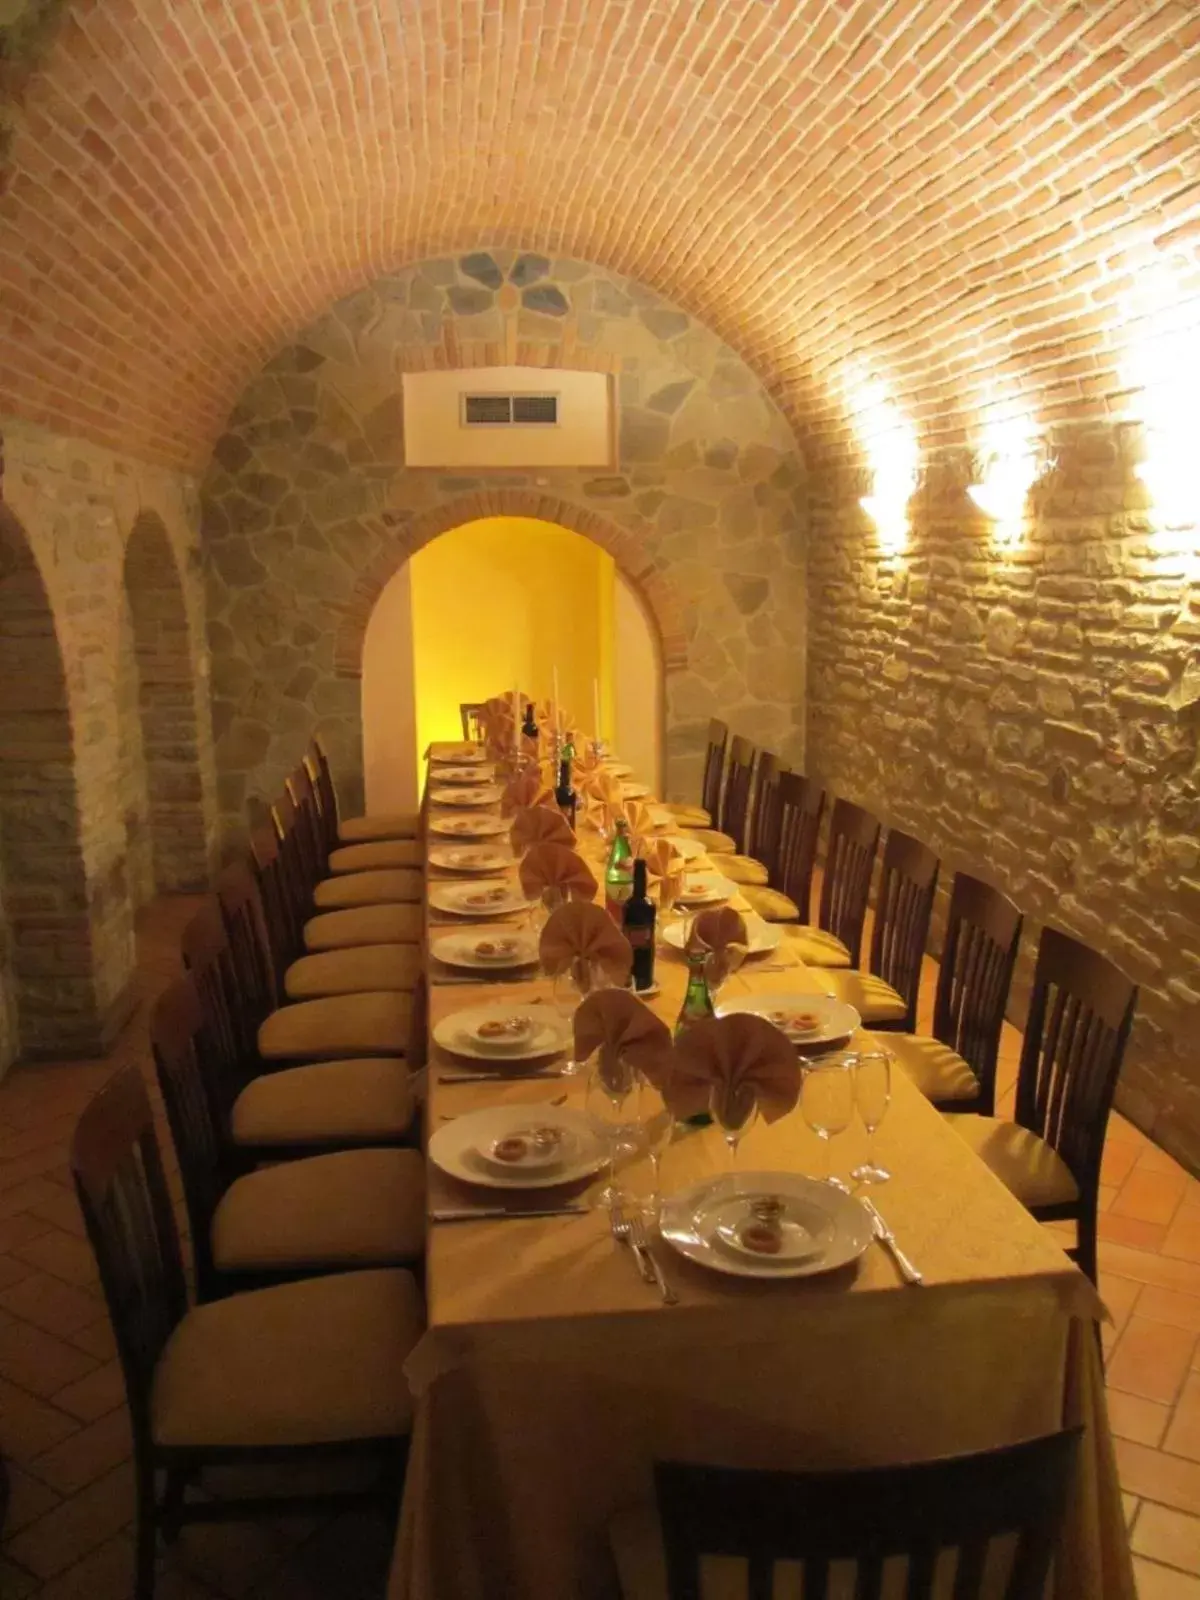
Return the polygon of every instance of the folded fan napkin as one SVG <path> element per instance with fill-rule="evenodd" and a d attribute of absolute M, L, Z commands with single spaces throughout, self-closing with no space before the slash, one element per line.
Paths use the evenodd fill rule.
<path fill-rule="evenodd" d="M 572 898 L 590 901 L 594 899 L 598 887 L 596 879 L 586 864 L 576 852 L 565 843 L 536 843 L 525 855 L 520 866 L 520 881 L 526 896 L 532 898 L 548 887 L 557 887 Z"/>
<path fill-rule="evenodd" d="M 718 1115 L 722 1104 L 737 1108 L 752 1094 L 765 1121 L 774 1122 L 792 1110 L 799 1099 L 801 1072 L 798 1054 L 782 1033 L 763 1018 L 749 1013 L 737 1013 L 719 1018 L 710 1018 L 693 1025 L 675 1041 L 669 1068 L 659 1087 L 669 1107 L 681 1118 L 695 1115 L 711 1107 L 715 1093 L 718 1097 Z"/>
<path fill-rule="evenodd" d="M 619 806 L 623 799 L 622 783 L 603 767 L 596 767 L 582 775 L 578 783 L 578 790 L 588 802 L 598 806 Z"/>
<path fill-rule="evenodd" d="M 582 1062 L 599 1050 L 599 1073 L 606 1086 L 616 1089 L 624 1077 L 623 1067 L 640 1070 L 655 1081 L 660 1079 L 672 1047 L 669 1028 L 644 1003 L 626 990 L 607 989 L 586 996 L 576 1013 L 574 1023 L 575 1059 Z"/>
<path fill-rule="evenodd" d="M 595 963 L 613 983 L 627 983 L 632 966 L 632 950 L 628 941 L 605 910 L 594 903 L 574 900 L 552 912 L 541 935 L 539 950 L 542 967 L 548 976 L 555 977 L 567 971 L 576 963 Z"/>
<path fill-rule="evenodd" d="M 510 834 L 513 850 L 520 853 L 538 844 L 559 844 L 574 848 L 575 839 L 569 824 L 561 813 L 551 807 L 539 804 L 520 808 L 514 814 Z"/>
<path fill-rule="evenodd" d="M 501 815 L 510 815 L 519 809 L 552 802 L 553 798 L 546 786 L 539 770 L 528 770 L 510 780 L 501 799 Z"/>
<path fill-rule="evenodd" d="M 623 815 L 628 824 L 631 837 L 637 842 L 653 833 L 655 826 L 649 807 L 641 800 L 623 801 L 619 814 Z"/>
<path fill-rule="evenodd" d="M 748 952 L 749 936 L 742 916 L 730 906 L 701 911 L 693 920 L 688 935 L 687 945 L 689 950 L 706 949 L 710 952 L 708 966 L 710 981 L 719 984 L 742 964 Z"/>
<path fill-rule="evenodd" d="M 674 905 L 682 891 L 687 869 L 685 859 L 678 854 L 670 839 L 641 838 L 638 845 L 637 855 L 646 861 L 648 877 L 660 884 L 660 903 Z"/>

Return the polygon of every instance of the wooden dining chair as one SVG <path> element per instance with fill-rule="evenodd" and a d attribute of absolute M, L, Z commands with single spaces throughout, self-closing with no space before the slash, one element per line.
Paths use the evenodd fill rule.
<path fill-rule="evenodd" d="M 860 963 L 862 937 L 881 825 L 872 814 L 844 799 L 834 801 L 816 925 L 807 919 L 823 795 L 814 785 L 802 792 L 796 789 L 791 823 L 785 815 L 780 865 L 795 876 L 781 875 L 781 886 L 804 920 L 789 934 L 789 947 L 808 965 L 826 968 L 856 967 Z M 787 902 L 779 902 L 772 916 L 762 890 L 750 890 L 747 897 L 761 914 L 779 922 L 792 920 Z"/>
<path fill-rule="evenodd" d="M 923 962 L 940 864 L 934 852 L 913 837 L 892 828 L 885 846 L 867 970 L 833 969 L 824 974 L 831 994 L 855 1007 L 865 1025 L 877 1031 L 915 1031 Z"/>
<path fill-rule="evenodd" d="M 750 804 L 759 752 L 751 741 L 741 736 L 734 736 L 730 743 L 725 787 L 722 802 L 719 827 L 733 842 L 734 852 L 745 851 Z"/>
<path fill-rule="evenodd" d="M 785 768 L 774 753 L 764 751 L 759 754 L 752 797 L 746 823 L 746 852 L 722 855 L 721 873 L 740 886 L 766 887 L 777 874 L 781 812 L 779 796 L 779 778 Z"/>
<path fill-rule="evenodd" d="M 245 1156 L 229 1139 L 227 1121 L 217 1090 L 218 1074 L 206 1070 L 203 1012 L 193 981 L 185 976 L 168 987 L 155 1003 L 150 1020 L 151 1047 L 181 1172 L 191 1234 L 198 1300 L 205 1301 L 235 1290 L 325 1272 L 418 1262 L 424 1251 L 424 1168 L 421 1154 L 412 1148 L 367 1148 L 317 1155 L 251 1170 Z"/>
<path fill-rule="evenodd" d="M 240 989 L 222 914 L 216 897 L 207 897 L 182 931 L 182 956 L 200 1002 L 205 1071 L 226 1126 L 228 1141 L 252 1158 L 276 1160 L 366 1145 L 412 1144 L 418 1136 L 415 1098 L 410 1074 L 424 1059 L 425 1002 L 420 987 L 412 997 L 410 1045 L 406 1059 L 374 1056 L 268 1069 L 257 1050 L 257 1020 Z"/>
<path fill-rule="evenodd" d="M 107 1303 L 125 1383 L 134 1443 L 136 1510 L 135 1600 L 152 1600 L 159 1528 L 171 1535 L 183 1523 L 395 1503 L 413 1411 L 402 1363 L 423 1334 L 423 1309 L 416 1281 L 404 1269 L 354 1271 L 257 1290 L 189 1309 L 179 1240 L 145 1086 L 137 1069 L 127 1066 L 110 1079 L 84 1111 L 75 1129 L 70 1160 L 76 1191 Z M 297 1460 L 365 1460 L 374 1460 L 381 1474 L 370 1490 L 324 1496 L 188 1497 L 191 1484 L 210 1492 L 204 1468 Z"/>
<path fill-rule="evenodd" d="M 955 874 L 936 989 L 932 1034 L 895 1033 L 888 1044 L 899 1065 L 938 1109 L 994 1115 L 999 1045 L 1023 923 L 1022 914 L 1010 899 L 993 886 L 962 872 Z"/>
<path fill-rule="evenodd" d="M 649 1583 L 642 1572 L 622 1574 L 623 1593 L 661 1600 L 702 1600 L 705 1557 L 738 1558 L 745 1563 L 745 1600 L 772 1600 L 777 1563 L 795 1564 L 788 1589 L 821 1600 L 830 1592 L 833 1563 L 846 1563 L 838 1575 L 837 1592 L 868 1600 L 899 1593 L 892 1564 L 903 1563 L 905 1600 L 929 1600 L 950 1590 L 944 1576 L 948 1554 L 955 1556 L 953 1600 L 979 1600 L 985 1592 L 1001 1600 L 1042 1600 L 1075 1474 L 1082 1429 L 1076 1428 L 999 1449 L 914 1464 L 820 1473 L 799 1473 L 714 1467 L 684 1463 L 656 1463 L 654 1473 L 664 1571 Z"/>
<path fill-rule="evenodd" d="M 726 751 L 729 737 L 728 726 L 720 720 L 712 719 L 709 724 L 699 804 L 667 802 L 665 808 L 671 812 L 681 827 L 703 829 L 714 828 L 719 814 L 723 784 Z"/>
<path fill-rule="evenodd" d="M 1096 1229 L 1101 1160 L 1112 1101 L 1136 1007 L 1137 987 L 1108 959 L 1063 932 L 1047 926 L 1040 939 L 1018 1073 L 1014 1122 L 975 1114 L 950 1116 L 948 1120 L 1007 1187 L 1042 1221 L 1071 1220 L 1076 1223 L 1077 1244 L 1067 1252 L 1094 1283 L 1096 1276 Z"/>
<path fill-rule="evenodd" d="M 417 839 L 421 832 L 421 817 L 419 812 L 376 813 L 345 818 L 340 817 L 334 782 L 327 755 L 318 740 L 313 739 L 304 758 L 316 788 L 321 808 L 327 856 L 339 846 L 398 839 Z"/>
<path fill-rule="evenodd" d="M 748 885 L 741 888 L 752 909 L 769 922 L 807 923 L 810 913 L 812 881 L 820 831 L 825 805 L 825 792 L 816 782 L 796 773 L 781 771 L 776 782 L 773 803 L 776 811 L 774 865 L 769 886 Z"/>
<path fill-rule="evenodd" d="M 419 901 L 423 895 L 422 852 L 417 840 L 380 841 L 344 847 L 327 854 L 323 824 L 316 792 L 307 767 L 303 762 L 289 776 L 284 787 L 294 810 L 294 827 L 301 840 L 303 860 L 311 880 L 313 905 L 318 911 L 372 904 Z"/>
<path fill-rule="evenodd" d="M 484 736 L 483 713 L 485 709 L 485 703 L 460 703 L 460 718 L 463 741 L 473 743 L 482 743 Z"/>

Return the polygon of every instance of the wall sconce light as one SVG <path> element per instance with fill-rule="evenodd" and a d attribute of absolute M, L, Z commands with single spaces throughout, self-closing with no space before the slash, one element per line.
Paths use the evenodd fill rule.
<path fill-rule="evenodd" d="M 967 493 L 975 505 L 993 523 L 993 537 L 1000 546 L 1011 547 L 1019 541 L 1025 522 L 1028 495 L 1034 484 L 1057 464 L 1056 459 L 1035 448 L 1026 435 L 1017 448 L 996 448 L 977 458 L 976 470 L 980 480 L 968 486 Z"/>
<path fill-rule="evenodd" d="M 1121 376 L 1129 388 L 1141 391 L 1130 410 L 1143 423 L 1143 458 L 1134 469 L 1151 496 L 1153 521 L 1159 529 L 1182 529 L 1200 526 L 1200 454 L 1196 451 L 1196 417 L 1200 409 L 1200 298 L 1187 298 L 1164 259 L 1138 271 L 1127 311 L 1129 326 L 1127 352 Z"/>
<path fill-rule="evenodd" d="M 850 402 L 858 418 L 858 432 L 868 458 L 872 492 L 860 497 L 859 504 L 874 523 L 885 555 L 901 555 L 907 543 L 909 528 L 908 504 L 918 485 L 920 452 L 916 432 L 879 380 L 854 380 L 850 386 Z"/>

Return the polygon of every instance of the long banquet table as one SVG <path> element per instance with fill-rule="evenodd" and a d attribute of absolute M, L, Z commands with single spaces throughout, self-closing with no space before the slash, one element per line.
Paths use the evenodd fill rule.
<path fill-rule="evenodd" d="M 659 1245 L 659 1256 L 681 1303 L 665 1308 L 611 1236 L 605 1211 L 553 1218 L 430 1224 L 427 1263 L 428 1333 L 408 1364 L 418 1408 L 388 1600 L 613 1600 L 619 1592 L 607 1531 L 615 1513 L 652 1499 L 651 1462 L 669 1458 L 796 1469 L 888 1463 L 993 1447 L 1081 1421 L 1086 1427 L 1083 1461 L 1055 1569 L 1054 1600 L 1132 1600 L 1134 1588 L 1105 1408 L 1092 1285 L 899 1071 L 876 1150 L 894 1177 L 872 1195 L 926 1280 L 924 1289 L 903 1285 L 889 1256 L 874 1244 L 854 1266 L 826 1275 L 768 1284 L 709 1272 Z M 430 1038 L 426 1130 L 457 1114 L 503 1102 L 530 1103 L 566 1092 L 569 1104 L 582 1104 L 584 1080 L 443 1084 L 444 1059 Z M 797 1113 L 746 1134 L 737 1159 L 742 1169 L 824 1171 L 819 1144 Z M 729 1169 L 721 1130 L 688 1128 L 662 1160 L 664 1192 Z M 457 1010 L 496 999 L 549 997 L 546 981 L 487 985 L 434 979 L 429 1025 Z M 729 992 L 823 992 L 819 970 L 757 971 L 751 960 L 729 984 Z M 660 949 L 653 1010 L 673 1023 L 685 988 L 683 962 Z M 833 1142 L 834 1169 L 846 1170 L 864 1157 L 864 1134 L 852 1130 Z M 460 1201 L 470 1193 L 430 1168 L 430 1205 Z M 580 832 L 580 850 L 595 862 L 600 844 Z M 786 942 L 764 965 L 793 960 Z"/>

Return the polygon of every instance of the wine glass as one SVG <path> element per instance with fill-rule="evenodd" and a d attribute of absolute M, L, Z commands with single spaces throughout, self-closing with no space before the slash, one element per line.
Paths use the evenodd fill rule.
<path fill-rule="evenodd" d="M 881 1184 L 889 1180 L 891 1173 L 873 1159 L 874 1136 L 890 1105 L 892 1055 L 887 1050 L 858 1054 L 854 1059 L 855 1103 L 868 1136 L 868 1155 L 866 1161 L 852 1170 L 851 1177 L 861 1185 Z"/>
<path fill-rule="evenodd" d="M 639 1074 L 639 1110 L 643 1148 L 650 1158 L 653 1176 L 651 1197 L 646 1209 L 652 1220 L 659 1216 L 662 1198 L 661 1169 L 663 1155 L 673 1141 L 676 1124 L 675 1115 L 659 1090 L 643 1075 Z"/>
<path fill-rule="evenodd" d="M 552 913 L 566 902 L 567 898 L 566 892 L 558 885 L 546 885 L 535 899 L 530 900 L 528 904 L 528 914 L 530 930 L 537 939 L 540 935 Z"/>
<path fill-rule="evenodd" d="M 617 1185 L 615 1175 L 617 1161 L 622 1152 L 635 1153 L 643 1143 L 641 1115 L 639 1074 L 624 1051 L 600 1049 L 591 1057 L 585 1101 L 585 1113 L 593 1130 L 606 1145 L 608 1158 L 608 1181 L 597 1197 L 598 1204 L 610 1209 L 625 1198 Z"/>
<path fill-rule="evenodd" d="M 569 1044 L 564 1069 L 565 1074 L 572 1075 L 578 1072 L 582 1064 L 574 1055 L 574 1019 L 576 1011 L 584 998 L 595 990 L 614 986 L 603 964 L 577 956 L 552 981 L 553 1002 L 567 1029 Z"/>
<path fill-rule="evenodd" d="M 834 1135 L 843 1132 L 849 1126 L 854 1110 L 855 1083 L 851 1058 L 840 1053 L 813 1059 L 803 1064 L 800 1103 L 804 1120 L 821 1141 L 825 1151 L 823 1181 L 848 1192 L 847 1187 L 841 1180 L 831 1175 L 830 1141 Z"/>
<path fill-rule="evenodd" d="M 710 1110 L 714 1120 L 722 1129 L 730 1154 L 732 1166 L 736 1169 L 738 1147 L 742 1138 L 754 1122 L 758 1109 L 757 1093 L 751 1084 L 719 1084 L 714 1086 L 710 1096 Z"/>

